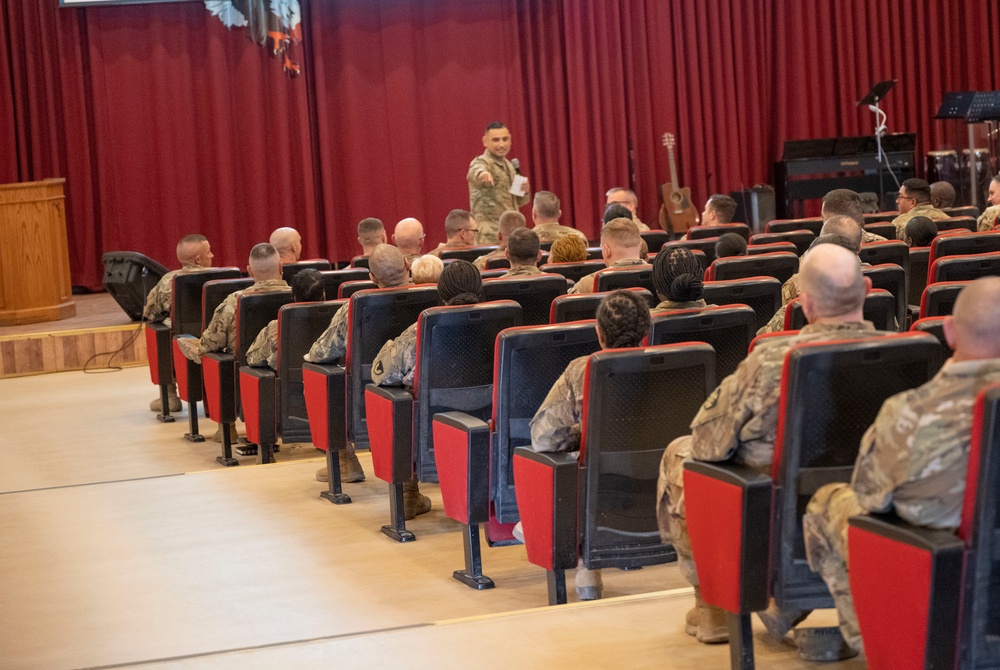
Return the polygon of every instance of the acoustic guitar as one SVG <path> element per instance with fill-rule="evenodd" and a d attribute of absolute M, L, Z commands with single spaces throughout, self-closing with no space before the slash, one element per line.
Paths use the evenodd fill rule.
<path fill-rule="evenodd" d="M 674 135 L 670 133 L 664 133 L 662 141 L 668 152 L 671 182 L 660 185 L 661 207 L 659 217 L 661 228 L 677 235 L 683 235 L 688 229 L 697 225 L 698 221 L 697 211 L 691 201 L 690 187 L 680 187 L 675 163 L 674 148 L 676 144 Z"/>

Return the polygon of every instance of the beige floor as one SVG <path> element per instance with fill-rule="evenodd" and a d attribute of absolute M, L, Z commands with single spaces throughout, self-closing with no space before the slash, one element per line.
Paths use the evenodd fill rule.
<path fill-rule="evenodd" d="M 424 486 L 436 505 L 431 513 L 409 524 L 420 540 L 402 546 L 377 532 L 387 518 L 386 484 L 374 479 L 346 486 L 355 503 L 338 508 L 322 500 L 313 473 L 323 462 L 311 447 L 283 447 L 276 465 L 224 468 L 215 464 L 217 444 L 190 444 L 181 438 L 186 423 L 159 424 L 145 406 L 155 393 L 144 367 L 108 374 L 65 373 L 0 381 L 0 577 L 0 668 L 67 668 L 157 663 L 172 667 L 399 667 L 526 666 L 726 668 L 728 648 L 702 646 L 682 633 L 682 619 L 692 600 L 675 565 L 633 572 L 605 571 L 605 601 L 547 608 L 544 572 L 526 562 L 523 547 L 484 548 L 485 571 L 497 582 L 497 589 L 475 593 L 450 577 L 462 562 L 459 526 L 442 515 L 437 487 Z M 758 635 L 758 663 L 761 668 L 809 668 L 795 658 L 792 647 L 769 644 Z"/>

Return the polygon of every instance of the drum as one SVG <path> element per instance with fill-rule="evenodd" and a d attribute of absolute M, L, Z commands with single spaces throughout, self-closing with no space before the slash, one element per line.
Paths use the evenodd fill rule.
<path fill-rule="evenodd" d="M 955 150 L 928 151 L 925 160 L 925 170 L 927 182 L 946 181 L 958 189 L 961 182 L 959 156 Z"/>
<path fill-rule="evenodd" d="M 978 186 L 978 203 L 982 206 L 986 201 L 992 174 L 992 169 L 989 150 L 984 148 L 976 148 L 973 153 L 977 172 Z M 961 186 L 958 190 L 960 202 L 973 203 L 969 189 L 970 175 L 970 150 L 965 148 L 962 152 L 960 168 L 961 172 L 960 177 Z"/>

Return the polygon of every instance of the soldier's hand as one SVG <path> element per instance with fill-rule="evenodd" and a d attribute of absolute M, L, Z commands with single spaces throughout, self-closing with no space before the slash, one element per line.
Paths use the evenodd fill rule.
<path fill-rule="evenodd" d="M 489 171 L 484 171 L 479 174 L 479 179 L 482 183 L 487 184 L 491 186 L 495 185 L 494 179 L 492 175 Z"/>

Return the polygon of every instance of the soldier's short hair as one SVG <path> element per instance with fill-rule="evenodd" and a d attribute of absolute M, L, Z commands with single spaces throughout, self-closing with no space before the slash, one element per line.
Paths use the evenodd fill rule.
<path fill-rule="evenodd" d="M 491 130 L 498 129 L 502 129 L 509 130 L 505 123 L 495 120 L 487 124 L 485 129 L 484 134 L 486 134 Z"/>
<path fill-rule="evenodd" d="M 517 211 L 509 210 L 501 214 L 498 224 L 499 228 L 499 233 L 506 239 L 509 235 L 519 228 L 523 228 L 527 225 L 525 216 Z"/>
<path fill-rule="evenodd" d="M 407 281 L 406 263 L 402 254 L 397 247 L 386 244 L 378 244 L 369 256 L 369 271 L 379 284 L 386 287 L 403 285 Z"/>
<path fill-rule="evenodd" d="M 732 197 L 722 194 L 714 194 L 707 200 L 707 205 L 716 212 L 718 219 L 720 223 L 731 223 L 737 208 L 737 203 Z"/>
<path fill-rule="evenodd" d="M 956 198 L 956 192 L 954 186 L 950 183 L 946 181 L 938 181 L 930 184 L 930 189 L 932 196 L 932 201 L 934 197 L 940 200 L 942 208 L 948 208 L 953 206 Z"/>
<path fill-rule="evenodd" d="M 848 189 L 834 189 L 826 194 L 822 201 L 822 205 L 823 211 L 827 217 L 834 215 L 838 215 L 847 216 L 857 221 L 859 225 L 864 225 L 863 209 L 860 195 L 855 191 Z"/>
<path fill-rule="evenodd" d="M 938 233 L 938 228 L 934 221 L 928 217 L 922 216 L 912 217 L 906 224 L 905 229 L 905 236 L 909 239 L 911 247 L 925 247 L 929 246 Z"/>
<path fill-rule="evenodd" d="M 445 220 L 445 230 L 447 238 L 451 238 L 457 235 L 464 229 L 468 227 L 472 217 L 471 213 L 465 210 L 459 209 L 453 209 L 447 216 Z"/>
<path fill-rule="evenodd" d="M 178 249 L 181 245 L 188 244 L 193 244 L 200 243 L 208 241 L 204 235 L 198 234 L 190 234 L 183 237 L 178 243 Z"/>
<path fill-rule="evenodd" d="M 383 222 L 377 218 L 370 217 L 361 220 L 358 225 L 358 237 L 360 242 L 364 245 L 372 245 L 380 243 L 383 235 L 385 231 Z"/>
<path fill-rule="evenodd" d="M 603 214 L 603 223 L 606 224 L 615 219 L 622 218 L 633 219 L 632 213 L 625 206 L 618 203 L 612 203 L 607 205 Z"/>
<path fill-rule="evenodd" d="M 509 258 L 512 264 L 525 265 L 536 264 L 540 248 L 540 241 L 536 232 L 527 228 L 520 228 L 513 231 L 508 239 L 507 250 Z"/>
<path fill-rule="evenodd" d="M 808 251 L 822 244 L 834 244 L 854 253 L 857 253 L 857 249 L 852 239 L 838 234 L 824 234 L 819 236 L 809 244 Z"/>
<path fill-rule="evenodd" d="M 601 243 L 621 248 L 630 249 L 641 247 L 642 239 L 638 227 L 631 218 L 620 217 L 612 220 L 603 227 L 601 234 Z"/>
<path fill-rule="evenodd" d="M 254 246 L 251 250 L 249 257 L 249 264 L 252 271 L 256 274 L 261 275 L 273 274 L 277 273 L 280 266 L 280 257 L 278 252 L 275 247 L 268 243 L 261 243 Z"/>
<path fill-rule="evenodd" d="M 558 218 L 561 210 L 561 204 L 559 199 L 554 193 L 547 191 L 540 191 L 535 194 L 533 202 L 533 206 L 538 215 L 544 218 Z"/>
<path fill-rule="evenodd" d="M 916 203 L 921 204 L 930 202 L 930 187 L 927 181 L 917 178 L 912 178 L 904 181 L 901 185 L 905 190 L 907 195 L 915 199 Z"/>
<path fill-rule="evenodd" d="M 292 293 L 293 302 L 312 302 L 325 300 L 325 286 L 322 275 L 315 268 L 307 268 L 296 273 L 292 278 L 290 282 Z"/>
<path fill-rule="evenodd" d="M 606 193 L 606 197 L 610 197 L 615 194 L 620 193 L 626 194 L 631 201 L 634 207 L 638 205 L 638 199 L 636 193 L 630 189 L 622 187 L 616 187 L 609 189 Z"/>
<path fill-rule="evenodd" d="M 824 223 L 820 232 L 821 236 L 826 235 L 838 235 L 846 238 L 850 240 L 854 246 L 851 250 L 857 253 L 860 249 L 863 237 L 863 229 L 853 217 L 842 215 L 836 215 L 828 218 Z"/>

